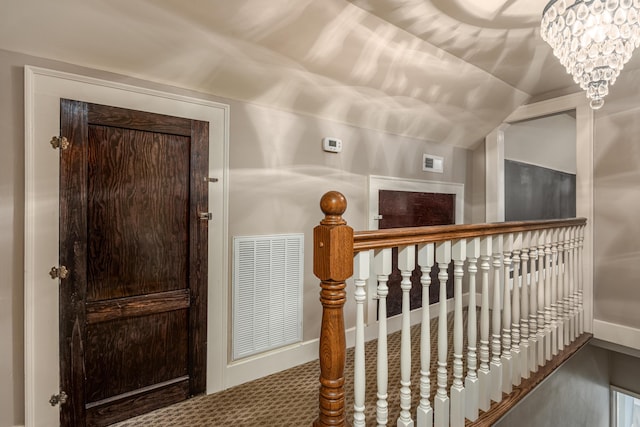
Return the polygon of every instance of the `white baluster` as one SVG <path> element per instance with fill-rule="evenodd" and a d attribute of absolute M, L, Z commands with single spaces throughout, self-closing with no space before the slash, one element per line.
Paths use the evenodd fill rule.
<path fill-rule="evenodd" d="M 522 245 L 522 233 L 515 233 L 513 247 L 513 264 L 512 297 L 512 323 L 511 327 L 512 341 L 511 349 L 512 361 L 512 384 L 516 386 L 520 384 L 521 380 L 521 360 L 520 337 L 520 305 L 521 281 L 520 271 L 521 261 L 520 256 Z"/>
<path fill-rule="evenodd" d="M 411 280 L 412 271 L 415 267 L 415 245 L 409 245 L 398 248 L 398 266 L 401 272 L 402 279 L 401 283 L 402 295 L 402 316 L 401 339 L 401 353 L 400 351 L 401 362 L 400 415 L 397 421 L 397 427 L 411 427 L 414 425 L 411 415 L 411 361 L 410 310 L 410 293 L 412 285 Z"/>
<path fill-rule="evenodd" d="M 501 289 L 500 285 L 501 267 L 501 259 L 500 248 L 502 244 L 502 235 L 497 235 L 492 237 L 493 259 L 493 272 L 494 276 L 492 314 L 492 354 L 490 366 L 491 374 L 491 399 L 496 402 L 502 401 L 502 383 L 503 373 L 501 359 L 501 344 L 500 340 L 501 324 Z"/>
<path fill-rule="evenodd" d="M 553 265 L 551 243 L 552 234 L 551 230 L 546 230 L 545 235 L 545 243 L 544 247 L 545 255 L 545 264 L 544 301 L 544 305 L 545 347 L 545 358 L 547 361 L 551 360 L 552 355 L 551 348 L 551 331 L 552 327 L 551 322 L 551 280 Z"/>
<path fill-rule="evenodd" d="M 468 315 L 467 322 L 468 326 L 467 330 L 468 344 L 467 373 L 465 380 L 466 417 L 473 422 L 478 418 L 479 380 L 477 374 L 477 332 L 478 326 L 477 321 L 476 284 L 477 262 L 480 255 L 480 238 L 476 238 L 468 239 L 467 246 L 467 254 L 469 278 L 469 292 Z"/>
<path fill-rule="evenodd" d="M 538 265 L 537 274 L 538 280 L 537 284 L 538 290 L 537 304 L 538 308 L 538 318 L 537 325 L 538 337 L 537 344 L 538 348 L 537 357 L 537 365 L 542 367 L 545 363 L 545 357 L 544 359 L 545 347 L 544 307 L 545 301 L 545 269 L 546 261 L 545 248 L 546 230 L 540 230 L 538 237 Z"/>
<path fill-rule="evenodd" d="M 509 394 L 512 390 L 512 379 L 513 361 L 511 351 L 511 319 L 512 315 L 511 300 L 511 292 L 510 273 L 512 261 L 511 258 L 511 253 L 513 245 L 513 234 L 507 232 L 503 239 L 503 262 L 504 266 L 503 277 L 503 289 L 502 332 L 502 353 L 501 357 L 502 367 L 502 392 Z"/>
<path fill-rule="evenodd" d="M 530 366 L 529 357 L 530 353 L 529 330 L 529 294 L 530 290 L 529 263 L 529 249 L 531 237 L 531 232 L 525 232 L 523 235 L 521 261 L 522 259 L 521 268 L 522 275 L 521 288 L 521 315 L 520 326 L 521 338 L 520 342 L 521 354 L 521 369 L 520 374 L 522 378 L 529 378 Z"/>
<path fill-rule="evenodd" d="M 570 276 L 569 299 L 569 336 L 570 342 L 573 342 L 577 336 L 577 322 L 578 300 L 577 296 L 578 278 L 578 266 L 579 262 L 578 258 L 579 234 L 578 227 L 570 227 L 570 253 L 571 265 Z"/>
<path fill-rule="evenodd" d="M 451 407 L 450 414 L 450 425 L 453 427 L 463 427 L 465 423 L 466 406 L 465 401 L 465 391 L 463 381 L 463 321 L 462 298 L 462 281 L 464 273 L 463 267 L 466 256 L 466 248 L 467 244 L 466 239 L 459 239 L 454 242 L 452 246 L 452 258 L 454 262 L 454 318 L 453 351 L 453 383 L 451 387 L 450 394 Z"/>
<path fill-rule="evenodd" d="M 378 426 L 386 426 L 388 422 L 388 370 L 387 335 L 387 317 L 386 300 L 388 293 L 388 289 L 387 284 L 392 267 L 392 253 L 391 248 L 387 248 L 375 251 L 374 260 L 374 267 L 378 282 L 377 294 L 378 300 L 378 328 L 377 363 L 377 397 L 376 418 Z"/>
<path fill-rule="evenodd" d="M 364 324 L 364 304 L 366 300 L 366 285 L 370 270 L 370 255 L 369 251 L 363 251 L 356 254 L 354 258 L 354 277 L 355 289 L 354 298 L 356 305 L 356 324 L 355 337 L 354 360 L 354 408 L 353 427 L 365 427 L 365 392 L 366 388 L 365 353 Z"/>
<path fill-rule="evenodd" d="M 558 252 L 558 229 L 551 229 L 551 264 L 550 268 L 551 276 L 551 302 L 550 306 L 551 326 L 551 351 L 553 356 L 558 354 L 558 323 L 557 319 L 558 315 L 557 300 Z"/>
<path fill-rule="evenodd" d="M 438 264 L 439 270 L 438 278 L 440 291 L 438 329 L 438 357 L 437 380 L 437 392 L 434 399 L 435 421 L 434 425 L 437 427 L 449 427 L 449 416 L 450 404 L 446 389 L 447 385 L 447 343 L 448 339 L 447 330 L 447 302 L 446 289 L 448 277 L 447 267 L 451 261 L 451 241 L 436 243 L 436 260 Z"/>
<path fill-rule="evenodd" d="M 434 263 L 435 249 L 432 243 L 419 245 L 418 254 L 418 261 L 421 268 L 422 300 L 421 346 L 420 347 L 421 370 L 420 389 L 420 401 L 417 411 L 417 427 L 433 427 L 433 410 L 430 404 L 430 375 L 431 351 L 429 293 L 429 287 L 431 283 L 430 271 Z"/>
<path fill-rule="evenodd" d="M 578 266 L 579 262 L 579 229 L 576 225 L 575 229 L 574 248 L 574 260 L 575 270 L 574 277 L 573 300 L 573 331 L 572 340 L 576 339 L 578 335 L 578 304 L 579 306 L 578 297 L 579 268 Z"/>
<path fill-rule="evenodd" d="M 539 233 L 537 230 L 532 233 L 530 243 L 531 272 L 530 275 L 530 295 L 529 336 L 530 348 L 530 353 L 529 357 L 530 361 L 530 372 L 537 372 L 538 368 L 537 355 L 538 347 L 542 344 L 538 342 L 538 324 L 537 320 L 538 304 L 538 278 L 539 270 L 537 269 L 538 255 L 537 243 L 539 238 Z"/>
<path fill-rule="evenodd" d="M 489 297 L 489 280 L 490 258 L 492 251 L 492 238 L 489 236 L 480 237 L 480 268 L 482 272 L 481 307 L 480 322 L 480 349 L 479 353 L 480 365 L 478 372 L 479 385 L 478 404 L 480 410 L 488 411 L 490 407 L 491 397 L 490 389 L 491 385 L 491 372 L 489 368 L 490 355 L 489 348 L 489 314 L 490 310 Z"/>
<path fill-rule="evenodd" d="M 564 285 L 563 296 L 563 311 L 564 345 L 567 346 L 571 343 L 570 334 L 570 286 L 572 263 L 571 256 L 571 227 L 565 229 L 564 240 L 564 277 L 563 281 Z"/>
<path fill-rule="evenodd" d="M 557 343 L 558 351 L 560 352 L 564 350 L 564 293 L 564 269 L 565 265 L 564 248 L 564 237 L 565 229 L 563 228 L 558 229 L 558 247 L 557 270 L 557 316 Z"/>
<path fill-rule="evenodd" d="M 571 248 L 571 260 L 572 264 L 570 286 L 570 298 L 569 302 L 570 308 L 570 321 L 569 325 L 570 329 L 570 341 L 573 342 L 577 335 L 575 325 L 576 301 L 575 294 L 577 279 L 577 246 L 577 227 L 571 227 L 571 240 L 570 244 Z"/>
<path fill-rule="evenodd" d="M 584 332 L 584 315 L 583 294 L 584 286 L 583 277 L 584 273 L 583 266 L 583 258 L 584 240 L 585 226 L 579 226 L 578 229 L 578 278 L 577 286 L 578 300 L 578 319 L 577 334 L 581 336 Z"/>

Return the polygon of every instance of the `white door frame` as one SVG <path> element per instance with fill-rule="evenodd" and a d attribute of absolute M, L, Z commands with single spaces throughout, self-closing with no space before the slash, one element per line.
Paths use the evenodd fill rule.
<path fill-rule="evenodd" d="M 462 224 L 464 221 L 464 184 L 460 183 L 447 182 L 423 180 L 404 178 L 370 175 L 368 182 L 368 199 L 369 203 L 368 212 L 368 222 L 370 231 L 378 229 L 379 220 L 377 219 L 379 206 L 379 190 L 404 191 L 451 194 L 455 194 L 455 224 Z"/>
<path fill-rule="evenodd" d="M 486 165 L 486 222 L 499 221 L 504 221 L 504 129 L 511 123 L 538 118 L 570 110 L 576 110 L 576 216 L 587 218 L 583 253 L 585 262 L 584 281 L 584 295 L 585 329 L 588 333 L 593 331 L 593 222 L 594 218 L 593 169 L 594 129 L 594 114 L 583 92 L 577 93 L 522 106 L 509 115 L 501 125 L 488 135 L 485 141 Z"/>
<path fill-rule="evenodd" d="M 379 208 L 379 190 L 406 191 L 417 192 L 455 194 L 455 224 L 464 224 L 464 184 L 460 183 L 423 180 L 382 176 L 370 175 L 368 183 L 368 222 L 370 230 L 377 230 L 379 222 L 378 218 Z M 366 320 L 367 326 L 377 324 L 377 300 L 369 297 L 366 309 Z M 387 327 L 389 333 L 401 330 L 402 317 L 398 315 L 388 319 Z M 376 295 L 377 282 L 372 263 L 370 278 L 368 284 L 368 295 Z M 411 311 L 411 325 L 421 322 L 422 309 Z M 373 339 L 377 333 L 377 326 L 366 331 L 367 339 Z M 431 311 L 433 318 L 437 315 L 439 306 L 433 305 Z M 453 309 L 453 301 L 448 302 L 448 309 Z"/>
<path fill-rule="evenodd" d="M 59 391 L 58 283 L 49 277 L 48 272 L 51 267 L 58 265 L 59 241 L 59 153 L 48 144 L 52 136 L 58 136 L 60 125 L 59 98 L 66 98 L 205 121 L 210 122 L 209 143 L 209 176 L 220 180 L 209 187 L 209 206 L 214 219 L 209 225 L 209 257 L 207 338 L 210 345 L 207 354 L 207 393 L 222 390 L 227 359 L 227 330 L 228 272 L 227 261 L 228 149 L 229 105 L 47 69 L 25 66 L 25 322 L 25 426 L 30 427 L 47 427 L 59 424 L 59 409 L 48 404 L 49 397 Z"/>

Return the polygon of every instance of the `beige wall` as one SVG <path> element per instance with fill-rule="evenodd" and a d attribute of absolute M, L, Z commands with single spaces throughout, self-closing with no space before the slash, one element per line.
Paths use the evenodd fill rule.
<path fill-rule="evenodd" d="M 355 229 L 362 229 L 366 227 L 367 177 L 371 174 L 464 183 L 467 195 L 473 186 L 471 170 L 474 164 L 468 150 L 392 135 L 246 103 L 186 91 L 115 75 L 0 50 L 0 125 L 3 154 L 0 158 L 0 223 L 3 241 L 0 247 L 0 266 L 4 279 L 0 285 L 0 379 L 0 427 L 24 424 L 24 368 L 23 297 L 24 159 L 23 68 L 25 64 L 51 68 L 219 101 L 230 105 L 229 206 L 229 244 L 233 236 L 297 232 L 305 232 L 304 340 L 318 337 L 320 318 L 317 281 L 312 274 L 312 229 L 322 217 L 318 204 L 322 194 L 330 189 L 345 193 L 349 203 L 345 218 Z M 424 152 L 445 157 L 445 174 L 425 173 L 421 171 L 421 159 Z M 321 148 L 321 139 L 324 135 L 343 139 L 344 148 L 341 154 L 324 153 Z M 473 209 L 471 197 L 465 197 L 465 222 L 470 222 Z"/>
<path fill-rule="evenodd" d="M 500 427 L 577 426 L 600 427 L 610 427 L 609 419 L 609 379 L 610 375 L 609 364 L 610 355 L 615 353 L 594 346 L 588 345 L 581 349 L 555 371 L 522 400 L 518 403 L 494 425 Z"/>
<path fill-rule="evenodd" d="M 640 211 L 640 142 L 638 138 L 640 134 L 640 107 L 629 108 L 618 111 L 613 109 L 624 100 L 616 100 L 611 102 L 596 114 L 594 161 L 594 187 L 595 211 L 594 256 L 595 260 L 594 283 L 594 315 L 596 319 L 640 329 L 640 316 L 637 311 L 640 304 L 640 221 L 637 216 Z M 637 100 L 639 96 L 631 94 Z"/>
<path fill-rule="evenodd" d="M 466 193 L 470 194 L 469 198 L 471 217 L 469 222 L 474 223 L 482 223 L 486 222 L 486 176 L 485 172 L 486 164 L 485 142 L 483 141 L 473 151 L 471 156 L 472 168 L 472 182 L 471 189 Z"/>
<path fill-rule="evenodd" d="M 532 426 L 599 426 L 606 427 L 610 425 L 610 385 L 635 393 L 640 393 L 640 351 L 594 340 L 582 348 L 539 385 L 494 425 L 498 427 L 509 426 L 527 427 Z"/>
<path fill-rule="evenodd" d="M 231 103 L 231 115 L 229 227 L 229 237 L 258 234 L 305 232 L 304 340 L 318 337 L 321 314 L 318 299 L 318 282 L 312 272 L 312 229 L 323 218 L 318 204 L 321 197 L 327 190 L 338 190 L 346 196 L 348 203 L 345 219 L 356 230 L 367 229 L 367 183 L 369 174 L 428 180 L 435 180 L 462 183 L 471 188 L 469 168 L 470 153 L 466 150 L 387 134 L 244 103 Z M 444 174 L 426 173 L 421 170 L 422 156 L 425 152 L 445 157 Z M 320 141 L 325 135 L 343 139 L 343 151 L 339 154 L 323 152 Z M 352 326 L 353 301 L 348 300 L 347 326 Z M 470 213 L 465 218 L 469 223 Z"/>
<path fill-rule="evenodd" d="M 609 363 L 610 377 L 610 383 L 615 386 L 640 395 L 640 354 L 638 354 L 632 355 L 614 351 L 610 351 L 610 359 Z"/>
<path fill-rule="evenodd" d="M 544 117 L 513 123 L 504 130 L 504 154 L 505 160 L 512 160 L 535 165 L 576 175 L 576 121 L 575 116 L 565 113 L 560 113 Z"/>

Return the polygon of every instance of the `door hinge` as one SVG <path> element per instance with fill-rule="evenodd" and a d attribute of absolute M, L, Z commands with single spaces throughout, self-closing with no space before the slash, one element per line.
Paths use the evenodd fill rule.
<path fill-rule="evenodd" d="M 61 405 L 67 402 L 68 396 L 64 391 L 60 391 L 60 392 L 61 393 L 52 395 L 50 399 L 49 400 L 50 405 L 52 406 Z"/>
<path fill-rule="evenodd" d="M 204 177 L 204 180 L 205 182 L 214 183 L 218 182 L 218 178 L 206 177 Z"/>
<path fill-rule="evenodd" d="M 49 274 L 53 280 L 57 278 L 62 279 L 63 279 L 67 278 L 70 272 L 64 265 L 63 265 L 58 268 L 58 267 L 53 266 L 49 272 Z"/>
<path fill-rule="evenodd" d="M 50 141 L 51 146 L 52 145 L 53 149 L 59 149 L 65 150 L 69 147 L 70 143 L 66 137 L 53 136 L 51 140 Z"/>
<path fill-rule="evenodd" d="M 381 220 L 383 219 L 383 215 L 377 214 L 375 216 L 374 214 L 373 220 Z"/>

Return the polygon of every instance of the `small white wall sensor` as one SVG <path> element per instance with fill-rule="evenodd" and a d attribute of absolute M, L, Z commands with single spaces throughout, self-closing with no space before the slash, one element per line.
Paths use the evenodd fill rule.
<path fill-rule="evenodd" d="M 432 172 L 443 173 L 443 167 L 444 159 L 441 157 L 427 154 L 423 154 L 422 170 Z"/>
<path fill-rule="evenodd" d="M 342 140 L 336 138 L 330 137 L 326 137 L 322 139 L 323 143 L 323 150 L 328 152 L 337 153 L 341 152 L 342 148 Z"/>

